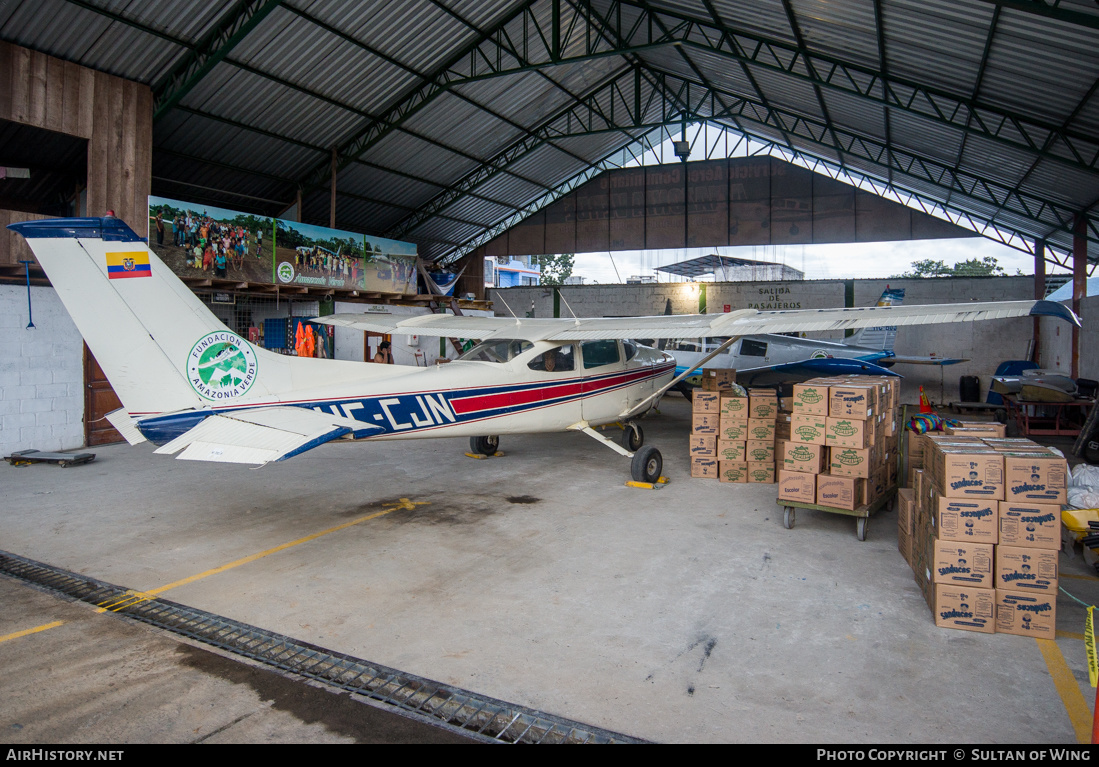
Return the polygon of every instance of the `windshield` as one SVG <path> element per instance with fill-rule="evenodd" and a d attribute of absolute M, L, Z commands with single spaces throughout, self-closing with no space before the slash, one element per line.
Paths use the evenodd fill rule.
<path fill-rule="evenodd" d="M 457 359 L 465 361 L 469 360 L 502 363 L 507 362 L 519 355 L 533 348 L 533 344 L 525 340 L 503 339 L 492 339 L 478 344 Z"/>

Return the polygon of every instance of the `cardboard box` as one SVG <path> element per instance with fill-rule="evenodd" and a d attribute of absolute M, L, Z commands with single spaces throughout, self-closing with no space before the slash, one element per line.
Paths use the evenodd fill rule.
<path fill-rule="evenodd" d="M 720 440 L 731 441 L 746 441 L 748 438 L 748 424 L 747 420 L 726 420 L 726 416 L 722 416 L 719 425 L 717 435 Z"/>
<path fill-rule="evenodd" d="M 936 626 L 986 633 L 996 633 L 996 616 L 997 594 L 995 590 L 943 583 L 937 583 L 934 588 L 934 601 L 932 609 Z"/>
<path fill-rule="evenodd" d="M 735 441 L 718 439 L 716 443 L 716 455 L 720 461 L 724 461 L 742 463 L 747 461 L 746 452 L 746 443 L 743 441 Z"/>
<path fill-rule="evenodd" d="M 986 446 L 976 445 L 948 445 L 932 442 L 929 465 L 933 483 L 941 495 L 949 497 L 979 497 L 992 500 L 1004 500 L 1004 456 Z"/>
<path fill-rule="evenodd" d="M 1004 500 L 1050 504 L 1063 504 L 1067 502 L 1068 467 L 1065 459 L 1048 452 L 1026 454 L 1004 453 Z"/>
<path fill-rule="evenodd" d="M 841 509 L 854 510 L 859 506 L 864 493 L 865 480 L 856 478 L 826 474 L 813 475 L 817 480 L 817 504 Z"/>
<path fill-rule="evenodd" d="M 941 496 L 936 492 L 932 492 L 932 509 L 936 537 L 943 540 L 960 541 L 970 541 L 995 545 L 999 542 L 998 535 L 998 507 L 1000 502 L 986 499 L 951 498 Z"/>
<path fill-rule="evenodd" d="M 763 391 L 752 389 L 749 393 L 749 419 L 762 419 L 775 420 L 778 412 L 778 407 L 777 396 L 773 390 L 763 390 Z"/>
<path fill-rule="evenodd" d="M 907 563 L 912 567 L 912 555 L 913 537 L 911 533 L 898 527 L 898 549 Z"/>
<path fill-rule="evenodd" d="M 747 462 L 720 461 L 719 476 L 721 482 L 738 483 L 746 483 L 748 480 Z"/>
<path fill-rule="evenodd" d="M 827 416 L 815 415 L 802 415 L 794 414 L 790 420 L 790 440 L 806 444 L 826 445 Z"/>
<path fill-rule="evenodd" d="M 701 413 L 706 414 L 719 413 L 720 403 L 720 394 L 716 392 L 696 391 L 692 393 L 692 413 L 697 414 Z"/>
<path fill-rule="evenodd" d="M 691 434 L 689 437 L 689 453 L 692 457 L 696 456 L 703 457 L 713 457 L 717 455 L 717 439 L 716 435 L 702 434 Z"/>
<path fill-rule="evenodd" d="M 723 419 L 745 421 L 749 418 L 750 401 L 748 397 L 741 396 L 733 391 L 725 391 L 720 393 L 719 411 Z"/>
<path fill-rule="evenodd" d="M 848 476 L 866 478 L 870 477 L 872 463 L 870 450 L 866 449 L 861 450 L 853 448 L 828 447 L 829 472 L 834 475 Z"/>
<path fill-rule="evenodd" d="M 748 462 L 776 464 L 776 446 L 774 442 L 757 440 L 748 440 L 746 444 L 746 459 Z"/>
<path fill-rule="evenodd" d="M 831 447 L 843 447 L 859 449 L 867 448 L 867 421 L 846 417 L 835 417 L 829 416 L 826 421 L 825 444 Z"/>
<path fill-rule="evenodd" d="M 717 435 L 720 421 L 717 414 L 702 413 L 702 414 L 692 414 L 692 433 L 696 435 Z"/>
<path fill-rule="evenodd" d="M 791 412 L 799 415 L 816 415 L 827 416 L 829 403 L 829 387 L 815 384 L 803 383 L 794 385 L 791 400 Z"/>
<path fill-rule="evenodd" d="M 999 502 L 999 543 L 1003 545 L 1057 550 L 1061 549 L 1061 524 L 1060 505 L 1052 504 L 1032 504 L 1004 500 Z"/>
<path fill-rule="evenodd" d="M 791 415 L 780 412 L 776 420 L 776 441 L 781 440 L 786 441 L 791 439 Z"/>
<path fill-rule="evenodd" d="M 691 476 L 695 478 L 718 478 L 718 461 L 716 457 L 692 457 L 691 462 Z"/>
<path fill-rule="evenodd" d="M 1056 596 L 1058 584 L 1058 550 L 1027 548 L 1002 545 L 996 547 L 995 588 L 1019 593 L 1048 592 Z"/>
<path fill-rule="evenodd" d="M 829 387 L 829 410 L 828 415 L 832 417 L 843 418 L 867 419 L 873 416 L 875 411 L 876 390 L 873 386 L 862 384 L 855 385 L 849 384 L 840 384 Z"/>
<path fill-rule="evenodd" d="M 1048 639 L 1054 639 L 1056 630 L 1056 593 L 1023 593 L 997 588 L 996 632 Z"/>
<path fill-rule="evenodd" d="M 968 586 L 978 588 L 993 588 L 993 555 L 995 547 L 991 544 L 952 541 L 939 539 L 934 542 L 932 570 L 934 582 Z"/>
<path fill-rule="evenodd" d="M 714 368 L 704 368 L 702 371 L 702 391 L 716 392 L 725 389 L 729 389 L 735 384 L 736 376 L 736 370 L 725 368 L 712 369 Z"/>
<path fill-rule="evenodd" d="M 898 491 L 896 508 L 898 512 L 898 529 L 910 535 L 912 534 L 914 528 L 915 514 L 915 502 L 914 491 L 911 489 L 902 489 Z"/>
<path fill-rule="evenodd" d="M 748 482 L 753 483 L 773 484 L 775 482 L 776 474 L 775 464 L 762 462 L 748 462 L 747 466 Z"/>
<path fill-rule="evenodd" d="M 776 437 L 776 425 L 774 419 L 757 419 L 749 418 L 747 426 L 747 439 L 757 441 L 765 441 L 774 444 Z"/>
<path fill-rule="evenodd" d="M 800 472 L 778 470 L 777 477 L 779 487 L 778 496 L 779 500 L 786 500 L 811 504 L 816 502 L 816 479 L 817 475 Z"/>
<path fill-rule="evenodd" d="M 819 474 L 826 470 L 827 466 L 825 458 L 827 448 L 818 444 L 804 444 L 791 441 L 783 443 L 782 453 L 780 457 L 782 462 L 782 469 L 790 471 L 802 472 L 812 474 Z"/>

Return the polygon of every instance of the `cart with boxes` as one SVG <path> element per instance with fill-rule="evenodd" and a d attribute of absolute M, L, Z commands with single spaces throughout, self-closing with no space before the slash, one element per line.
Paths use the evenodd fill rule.
<path fill-rule="evenodd" d="M 818 378 L 794 386 L 789 411 L 779 414 L 777 450 L 779 454 L 778 479 L 778 504 L 784 507 L 784 527 L 793 528 L 797 508 L 854 516 L 856 520 L 856 537 L 865 541 L 869 517 L 882 508 L 891 507 L 896 490 L 898 470 L 898 431 L 897 410 L 899 391 L 894 378 L 861 376 L 849 378 Z"/>

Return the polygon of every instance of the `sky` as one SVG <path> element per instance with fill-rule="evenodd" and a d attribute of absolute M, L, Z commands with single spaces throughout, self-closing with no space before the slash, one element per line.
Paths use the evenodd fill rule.
<path fill-rule="evenodd" d="M 973 238 L 823 245 L 722 247 L 679 249 L 659 251 L 624 251 L 575 254 L 573 274 L 585 277 L 585 283 L 620 283 L 635 275 L 658 275 L 659 281 L 681 281 L 681 278 L 653 271 L 655 267 L 675 263 L 711 253 L 782 263 L 805 272 L 806 279 L 887 278 L 910 271 L 912 262 L 925 259 L 942 260 L 948 265 L 975 258 L 994 257 L 1007 274 L 1034 274 L 1034 260 L 1032 256 L 984 237 Z"/>

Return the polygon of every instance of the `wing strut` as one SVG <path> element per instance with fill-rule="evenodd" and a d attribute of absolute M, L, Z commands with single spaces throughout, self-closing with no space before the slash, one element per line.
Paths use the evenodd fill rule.
<path fill-rule="evenodd" d="M 692 374 L 710 360 L 741 338 L 741 336 L 732 336 L 710 353 L 677 377 L 634 407 L 619 416 L 623 419 L 628 419 L 641 412 L 652 402 L 656 400 L 674 386 Z"/>

